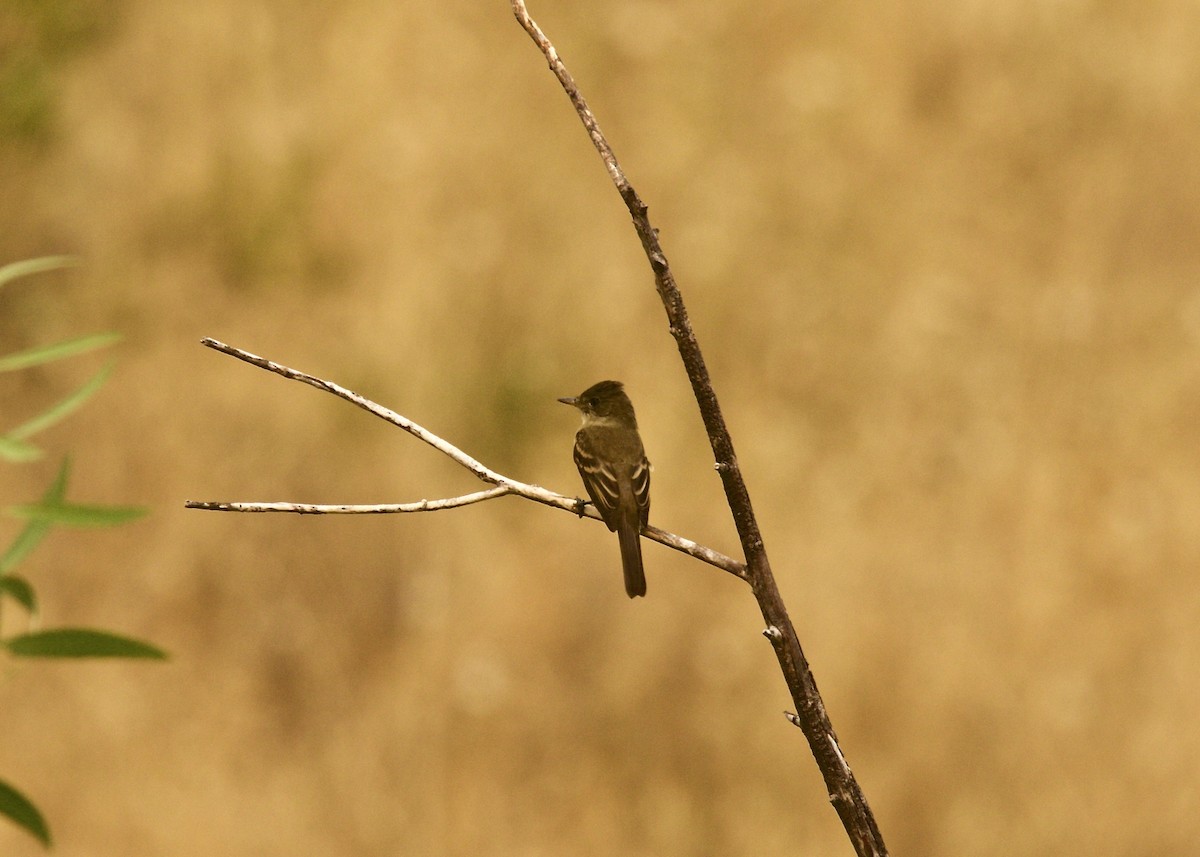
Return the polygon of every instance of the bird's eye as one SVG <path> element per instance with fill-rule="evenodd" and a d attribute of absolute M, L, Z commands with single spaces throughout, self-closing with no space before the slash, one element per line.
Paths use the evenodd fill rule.
<path fill-rule="evenodd" d="M 586 402 L 586 403 L 590 408 L 594 408 L 598 404 L 598 400 L 594 397 L 590 397 Z"/>

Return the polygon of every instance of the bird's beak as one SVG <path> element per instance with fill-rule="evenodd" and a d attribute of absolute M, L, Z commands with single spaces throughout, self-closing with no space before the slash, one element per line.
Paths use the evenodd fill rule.
<path fill-rule="evenodd" d="M 559 402 L 573 406 L 578 406 L 578 397 L 564 397 L 556 399 Z"/>

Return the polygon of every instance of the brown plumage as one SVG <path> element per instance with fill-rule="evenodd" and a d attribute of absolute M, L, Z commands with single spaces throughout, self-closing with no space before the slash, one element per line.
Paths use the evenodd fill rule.
<path fill-rule="evenodd" d="M 626 591 L 630 598 L 645 595 L 646 587 L 640 544 L 640 531 L 648 523 L 650 470 L 639 434 L 632 404 L 618 381 L 601 381 L 577 396 L 558 400 L 580 409 L 584 422 L 575 438 L 574 459 L 588 494 L 607 527 L 618 534 Z"/>

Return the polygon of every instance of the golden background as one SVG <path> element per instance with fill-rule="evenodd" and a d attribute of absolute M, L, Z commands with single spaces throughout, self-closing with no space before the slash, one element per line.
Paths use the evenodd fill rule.
<path fill-rule="evenodd" d="M 578 415 L 553 401 L 609 376 L 627 382 L 655 468 L 652 523 L 734 554 L 738 548 L 701 424 L 629 219 L 569 105 L 505 2 L 7 2 L 0 13 L 0 261 L 72 252 L 84 266 L 15 283 L 0 292 L 0 353 L 102 329 L 123 333 L 116 375 L 87 408 L 42 438 L 51 455 L 35 466 L 5 465 L 0 504 L 40 495 L 66 451 L 74 457 L 73 500 L 150 506 L 148 518 L 112 531 L 57 531 L 22 568 L 43 596 L 45 626 L 99 626 L 155 641 L 173 654 L 168 664 L 4 661 L 0 773 L 46 811 L 62 855 L 728 855 L 852 853 L 801 735 L 780 714 L 790 703 L 748 589 L 729 576 L 647 543 L 648 598 L 631 604 L 622 592 L 616 540 L 600 526 L 513 499 L 423 516 L 320 518 L 187 512 L 184 499 L 400 502 L 474 491 L 480 484 L 439 454 L 345 403 L 201 348 L 207 335 L 346 385 L 422 423 L 504 473 L 568 493 L 581 492 L 569 453 Z M 1200 7 L 1190 2 L 912 2 L 901 5 L 543 0 L 531 8 L 576 76 L 661 232 L 722 400 L 777 575 L 842 742 L 894 855 L 1193 855 L 1200 839 L 1200 447 Z M 1 379 L 4 429 L 72 390 L 105 359 L 95 355 Z M 25 834 L 0 824 L 0 854 L 42 854 Z M 19 524 L 0 518 L 0 545 Z"/>

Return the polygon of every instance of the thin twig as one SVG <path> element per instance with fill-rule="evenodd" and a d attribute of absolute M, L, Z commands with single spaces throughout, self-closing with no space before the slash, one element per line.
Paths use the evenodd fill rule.
<path fill-rule="evenodd" d="M 596 511 L 577 497 L 568 497 L 535 485 L 521 482 L 490 469 L 454 445 L 409 419 L 337 384 L 258 356 L 210 338 L 205 338 L 201 344 L 289 379 L 302 382 L 335 395 L 402 429 L 438 450 L 475 475 L 478 479 L 496 487 L 466 495 L 400 504 L 375 504 L 363 505 L 274 502 L 187 501 L 184 507 L 201 510 L 253 513 L 278 512 L 300 514 L 385 514 L 441 511 L 507 496 L 516 496 L 596 521 L 602 520 Z M 642 536 L 689 555 L 744 580 L 747 574 L 744 564 L 715 550 L 656 527 L 643 527 Z"/>
<path fill-rule="evenodd" d="M 185 507 L 204 510 L 252 513 L 275 512 L 288 512 L 302 514 L 385 514 L 439 511 L 477 503 L 514 493 L 508 485 L 501 485 L 491 489 L 454 497 L 432 500 L 424 499 L 412 503 L 398 504 L 312 504 L 273 502 L 220 502 L 188 501 Z"/>
<path fill-rule="evenodd" d="M 872 812 L 840 748 L 825 707 L 774 578 L 751 502 L 718 401 L 681 295 L 644 204 L 624 174 L 595 117 L 552 43 L 529 15 L 523 0 L 511 0 L 515 17 L 542 52 L 592 140 L 616 188 L 625 203 L 654 274 L 655 283 L 695 395 L 747 561 L 748 578 L 768 628 L 767 633 L 796 706 L 796 723 L 803 731 L 824 778 L 832 802 L 859 857 L 882 857 L 888 853 Z"/>

